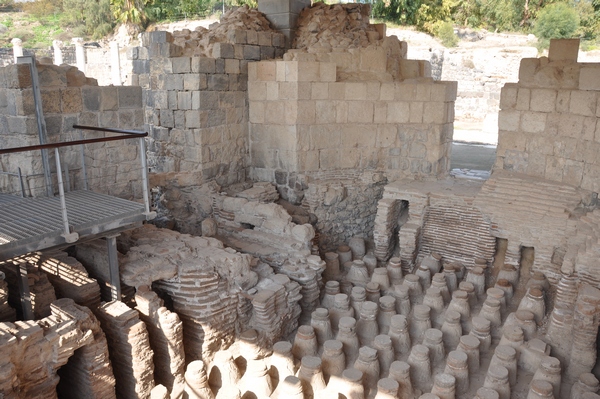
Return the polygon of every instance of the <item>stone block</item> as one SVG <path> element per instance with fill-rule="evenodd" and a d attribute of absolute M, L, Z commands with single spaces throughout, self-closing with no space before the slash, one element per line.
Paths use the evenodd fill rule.
<path fill-rule="evenodd" d="M 233 30 L 229 30 L 227 33 L 227 37 L 228 41 L 234 44 L 246 44 L 247 42 L 247 30 L 235 29 Z"/>
<path fill-rule="evenodd" d="M 61 98 L 59 89 L 45 89 L 41 90 L 41 94 L 43 110 L 45 114 L 54 113 L 61 113 Z M 35 112 L 35 109 L 30 110 Z M 24 114 L 30 114 L 28 112 Z"/>
<path fill-rule="evenodd" d="M 174 110 L 177 109 L 177 104 L 178 100 L 177 95 L 178 91 L 168 91 L 167 94 L 168 109 Z"/>
<path fill-rule="evenodd" d="M 565 168 L 565 164 L 566 160 L 562 158 L 551 156 L 546 156 L 546 168 L 544 176 L 545 179 L 562 182 L 563 177 L 563 173 Z"/>
<path fill-rule="evenodd" d="M 118 86 L 118 92 L 119 108 L 142 108 L 142 88 L 133 86 Z"/>
<path fill-rule="evenodd" d="M 375 102 L 374 103 L 374 111 L 373 122 L 377 124 L 383 124 L 387 122 L 387 104 L 383 102 L 377 101 Z"/>
<path fill-rule="evenodd" d="M 221 91 L 225 91 L 229 89 L 229 76 L 226 74 L 210 74 L 207 78 L 207 86 L 208 90 Z"/>
<path fill-rule="evenodd" d="M 425 102 L 423 110 L 423 123 L 432 123 L 441 124 L 447 122 L 447 110 L 446 103 L 440 102 Z"/>
<path fill-rule="evenodd" d="M 347 123 L 348 119 L 348 102 L 346 101 L 336 101 L 334 102 L 336 109 L 336 123 L 339 124 Z"/>
<path fill-rule="evenodd" d="M 160 56 L 166 58 L 179 57 L 182 53 L 183 52 L 181 47 L 171 43 L 159 43 L 158 46 L 158 51 Z"/>
<path fill-rule="evenodd" d="M 174 121 L 174 116 L 173 111 L 169 110 L 161 109 L 160 112 L 159 116 L 160 124 L 161 127 L 173 128 L 175 126 Z"/>
<path fill-rule="evenodd" d="M 319 62 L 319 80 L 322 82 L 335 82 L 337 78 L 337 72 L 336 63 L 330 62 Z"/>
<path fill-rule="evenodd" d="M 79 118 L 78 123 L 82 125 L 93 126 L 98 126 L 98 113 L 94 112 L 82 112 L 79 114 Z"/>
<path fill-rule="evenodd" d="M 261 60 L 270 60 L 275 58 L 275 48 L 271 46 L 260 46 L 260 56 Z"/>
<path fill-rule="evenodd" d="M 191 58 L 189 57 L 176 57 L 170 59 L 172 66 L 172 72 L 178 74 L 191 72 Z"/>
<path fill-rule="evenodd" d="M 261 81 L 249 81 L 248 84 L 248 97 L 250 101 L 262 101 L 267 100 L 267 82 Z"/>
<path fill-rule="evenodd" d="M 24 134 L 37 134 L 37 123 L 35 118 L 27 116 L 7 116 L 6 118 L 8 127 L 8 131 L 11 133 Z"/>
<path fill-rule="evenodd" d="M 572 90 L 570 97 L 570 112 L 577 115 L 590 116 L 595 116 L 596 112 L 597 100 L 597 93 L 592 91 Z"/>
<path fill-rule="evenodd" d="M 585 164 L 582 182 L 581 185 L 582 188 L 596 193 L 600 192 L 600 166 L 597 165 Z"/>
<path fill-rule="evenodd" d="M 548 54 L 548 59 L 550 62 L 559 61 L 569 61 L 575 63 L 577 62 L 580 40 L 578 39 L 551 39 Z"/>
<path fill-rule="evenodd" d="M 337 149 L 324 149 L 319 151 L 319 162 L 320 168 L 325 170 L 337 168 L 340 163 L 341 155 L 341 150 Z"/>
<path fill-rule="evenodd" d="M 404 59 L 399 61 L 400 73 L 403 79 L 415 79 L 421 76 L 421 66 L 418 60 L 410 60 Z"/>
<path fill-rule="evenodd" d="M 431 87 L 432 85 L 424 83 L 421 83 L 416 85 L 416 95 L 415 100 L 418 101 L 424 102 L 432 100 L 433 101 L 442 101 L 442 100 L 445 96 L 438 98 L 432 99 L 431 96 Z"/>
<path fill-rule="evenodd" d="M 289 64 L 289 68 L 286 68 L 286 81 L 313 82 L 320 81 L 320 63 L 316 62 L 296 62 L 292 61 L 292 64 Z"/>
<path fill-rule="evenodd" d="M 299 171 L 315 171 L 319 170 L 320 166 L 319 162 L 320 156 L 319 151 L 304 151 L 298 154 L 298 167 Z"/>
<path fill-rule="evenodd" d="M 234 44 L 234 58 L 239 60 L 243 60 L 244 58 L 244 45 L 238 44 Z"/>
<path fill-rule="evenodd" d="M 134 74 L 146 74 L 150 73 L 150 61 L 148 60 L 133 60 L 132 63 L 132 70 Z"/>
<path fill-rule="evenodd" d="M 307 100 L 305 101 L 298 101 L 296 109 L 296 123 L 301 124 L 315 124 L 316 118 L 316 102 L 311 100 Z"/>
<path fill-rule="evenodd" d="M 579 86 L 578 86 L 580 90 L 589 90 L 600 91 L 600 63 L 584 63 L 580 65 Z"/>
<path fill-rule="evenodd" d="M 66 114 L 82 112 L 82 96 L 80 88 L 67 88 L 63 88 L 60 92 L 61 94 L 62 112 Z"/>
<path fill-rule="evenodd" d="M 191 57 L 191 68 L 192 72 L 197 73 L 215 73 L 215 59 L 206 57 Z"/>
<path fill-rule="evenodd" d="M 547 114 L 538 112 L 523 112 L 521 119 L 521 130 L 525 132 L 534 133 L 540 133 L 544 131 L 546 126 L 546 122 Z"/>
<path fill-rule="evenodd" d="M 574 138 L 580 138 L 582 133 L 585 117 L 583 116 L 571 114 L 561 114 L 558 128 L 558 132 L 559 136 L 562 136 Z"/>
<path fill-rule="evenodd" d="M 368 81 L 370 82 L 366 82 L 367 88 L 366 99 L 369 100 L 379 100 L 381 88 L 381 86 L 380 82 L 372 82 Z"/>
<path fill-rule="evenodd" d="M 519 74 L 519 84 L 533 84 L 536 72 L 540 65 L 540 60 L 537 58 L 523 58 L 520 63 Z"/>
<path fill-rule="evenodd" d="M 183 75 L 177 74 L 167 74 L 166 77 L 165 84 L 164 88 L 167 90 L 175 90 L 179 91 L 183 90 L 184 86 L 184 79 Z"/>
<path fill-rule="evenodd" d="M 336 122 L 336 111 L 335 104 L 330 101 L 321 101 L 317 100 L 315 103 L 315 113 L 316 117 L 315 122 L 318 124 L 331 124 Z"/>
<path fill-rule="evenodd" d="M 192 109 L 192 93 L 190 92 L 178 92 L 177 95 L 177 108 L 180 110 L 188 110 Z"/>
<path fill-rule="evenodd" d="M 196 110 L 189 110 L 185 112 L 185 125 L 186 129 L 191 129 L 198 128 L 202 127 L 200 115 L 200 111 Z"/>
<path fill-rule="evenodd" d="M 381 47 L 376 47 L 374 48 L 367 48 L 359 50 L 359 68 L 361 71 L 376 72 L 386 72 L 387 68 L 387 53 L 385 48 Z"/>
<path fill-rule="evenodd" d="M 285 46 L 285 36 L 281 33 L 273 33 L 272 40 L 272 45 L 277 48 L 284 48 Z"/>
<path fill-rule="evenodd" d="M 570 95 L 571 91 L 569 90 L 559 90 L 557 94 L 556 107 L 556 111 L 562 113 L 569 112 L 570 108 Z"/>
<path fill-rule="evenodd" d="M 408 123 L 410 118 L 410 108 L 408 102 L 389 102 L 387 106 L 387 123 Z"/>
<path fill-rule="evenodd" d="M 396 87 L 395 83 L 391 83 L 386 82 L 382 83 L 381 82 L 380 91 L 380 95 L 379 100 L 384 101 L 393 101 L 395 98 Z"/>
<path fill-rule="evenodd" d="M 240 64 L 239 60 L 235 59 L 226 59 L 225 62 L 225 73 L 230 74 L 239 74 L 240 72 Z"/>
<path fill-rule="evenodd" d="M 325 82 L 312 82 L 311 85 L 311 99 L 318 100 L 323 100 L 328 99 L 329 93 L 329 84 Z"/>
<path fill-rule="evenodd" d="M 173 42 L 173 37 L 171 33 L 170 32 L 162 31 L 155 31 L 153 32 L 149 32 L 147 37 L 149 41 L 149 43 L 169 43 Z"/>
<path fill-rule="evenodd" d="M 117 87 L 107 86 L 109 87 L 101 87 L 100 95 L 100 99 L 101 103 L 100 106 L 100 110 L 104 111 L 109 110 L 114 111 L 118 110 L 119 106 L 119 100 Z M 139 95 L 142 96 L 141 89 Z"/>
<path fill-rule="evenodd" d="M 426 103 L 420 102 L 410 102 L 410 115 L 409 122 L 412 123 L 421 123 L 425 120 L 423 119 L 424 113 L 424 104 Z"/>
<path fill-rule="evenodd" d="M 233 45 L 230 43 L 218 42 L 213 44 L 212 56 L 216 59 L 219 58 L 227 59 L 228 58 L 234 58 L 234 54 L 235 56 Z"/>
<path fill-rule="evenodd" d="M 84 110 L 89 111 L 100 111 L 100 103 L 101 89 L 98 87 L 89 86 L 91 87 L 84 87 L 81 89 L 81 93 L 83 100 Z M 141 101 L 141 94 L 140 99 Z"/>
<path fill-rule="evenodd" d="M 521 112 L 517 111 L 507 110 L 501 110 L 499 113 L 499 118 L 498 122 L 499 130 L 502 131 L 515 132 L 519 131 L 520 124 Z M 501 140 L 501 137 L 498 138 Z"/>
<path fill-rule="evenodd" d="M 284 105 L 282 101 L 276 102 L 269 102 L 265 109 L 265 123 L 283 124 L 285 119 L 284 110 Z"/>
<path fill-rule="evenodd" d="M 328 88 L 329 92 L 329 99 L 334 100 L 341 100 L 345 99 L 346 91 L 346 82 L 333 82 L 329 84 Z"/>
<path fill-rule="evenodd" d="M 256 45 L 244 45 L 243 48 L 243 58 L 247 60 L 253 60 L 260 61 L 261 59 L 261 50 L 260 46 Z"/>
<path fill-rule="evenodd" d="M 557 91 L 550 89 L 531 89 L 530 108 L 532 111 L 545 112 L 554 112 L 556 108 Z"/>
<path fill-rule="evenodd" d="M 198 109 L 203 110 L 216 110 L 220 108 L 219 94 L 221 94 L 224 92 L 212 91 L 199 91 L 199 105 Z"/>
<path fill-rule="evenodd" d="M 374 109 L 374 103 L 371 101 L 348 101 L 348 123 L 373 123 Z"/>
<path fill-rule="evenodd" d="M 261 61 L 261 62 L 248 63 L 248 77 L 249 81 L 276 81 L 277 63 L 272 61 Z"/>
<path fill-rule="evenodd" d="M 522 111 L 527 111 L 530 109 L 531 91 L 530 89 L 521 87 L 518 90 L 517 98 L 516 109 Z"/>
<path fill-rule="evenodd" d="M 353 101 L 356 100 L 367 100 L 367 84 L 364 82 L 347 82 L 345 90 L 345 99 Z"/>
<path fill-rule="evenodd" d="M 417 89 L 417 85 L 413 83 L 403 83 L 396 85 L 395 98 L 396 100 L 405 101 L 414 101 L 416 98 Z"/>
<path fill-rule="evenodd" d="M 267 31 L 261 31 L 259 32 L 258 33 L 258 45 L 261 46 L 272 46 L 272 33 Z"/>
<path fill-rule="evenodd" d="M 251 45 L 258 45 L 258 32 L 253 30 L 249 30 L 245 33 L 247 33 L 247 43 Z"/>
<path fill-rule="evenodd" d="M 184 79 L 183 84 L 184 90 L 189 91 L 200 90 L 200 75 L 195 73 L 189 73 L 184 75 Z"/>

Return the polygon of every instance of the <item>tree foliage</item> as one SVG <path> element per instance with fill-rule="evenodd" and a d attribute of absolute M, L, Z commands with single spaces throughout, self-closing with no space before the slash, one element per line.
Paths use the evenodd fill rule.
<path fill-rule="evenodd" d="M 114 22 L 110 6 L 110 0 L 63 0 L 62 6 L 63 10 L 62 22 L 67 26 L 74 28 L 79 27 L 76 32 L 85 36 L 89 36 L 98 39 L 110 33 L 114 26 Z"/>
<path fill-rule="evenodd" d="M 575 35 L 579 27 L 579 22 L 580 20 L 576 10 L 563 2 L 547 6 L 543 9 L 540 12 L 535 25 L 534 32 L 538 38 L 546 39 L 559 38 L 570 38 Z"/>
<path fill-rule="evenodd" d="M 579 15 L 579 21 L 576 35 L 588 41 L 600 37 L 600 0 L 374 0 L 373 7 L 373 17 L 402 25 L 412 25 L 423 31 L 436 34 L 444 22 L 450 21 L 459 26 L 475 28 L 483 28 L 494 31 L 512 31 L 531 32 L 542 12 L 549 7 L 556 4 L 563 10 L 570 9 L 569 13 Z"/>

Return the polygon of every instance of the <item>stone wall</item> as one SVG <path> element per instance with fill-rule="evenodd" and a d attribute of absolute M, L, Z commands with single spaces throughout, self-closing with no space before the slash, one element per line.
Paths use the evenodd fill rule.
<path fill-rule="evenodd" d="M 189 54 L 185 48 L 176 44 L 175 38 L 168 32 L 145 33 L 142 38 L 142 47 L 134 48 L 130 53 L 135 73 L 133 82 L 143 87 L 147 122 L 150 128 L 149 162 L 152 170 L 157 173 L 180 172 L 198 172 L 204 182 L 214 179 L 223 186 L 246 180 L 247 128 L 247 109 L 246 94 L 248 61 L 273 58 L 277 53 L 281 54 L 284 43 L 283 35 L 267 32 L 236 30 L 229 35 L 228 41 L 211 44 L 212 57 Z"/>
<path fill-rule="evenodd" d="M 75 124 L 126 129 L 142 129 L 144 124 L 142 105 L 142 92 L 140 87 L 98 87 L 95 80 L 88 78 L 74 67 L 38 64 L 40 89 L 48 139 L 49 143 L 80 139 L 80 133 L 71 127 Z M 19 64 L 2 68 L 0 75 L 0 147 L 7 148 L 39 144 L 37 123 L 29 65 Z M 126 197 L 141 196 L 141 186 L 137 183 L 141 174 L 137 139 L 86 145 L 85 151 L 87 172 L 90 187 L 106 193 Z M 38 152 L 27 152 L 2 156 L 2 171 L 13 173 L 20 167 L 24 176 L 26 195 L 45 194 L 42 165 Z M 79 189 L 83 188 L 80 148 L 60 149 L 63 171 L 68 166 L 72 188 Z M 21 193 L 17 179 L 3 176 L 2 185 L 6 192 Z M 82 138 L 102 138 L 102 133 L 84 131 Z M 49 151 L 51 171 L 55 170 L 53 151 Z"/>
<path fill-rule="evenodd" d="M 441 255 L 446 262 L 459 262 L 469 268 L 474 265 L 474 260 L 478 258 L 491 262 L 496 251 L 496 242 L 489 219 L 474 203 L 483 182 L 468 181 L 441 180 L 437 182 L 419 182 L 399 181 L 386 185 L 383 198 L 378 205 L 374 229 L 375 253 L 379 261 L 386 261 L 393 255 L 401 258 L 403 270 L 410 271 L 427 255 L 434 253 Z"/>
<path fill-rule="evenodd" d="M 87 346 L 93 347 L 94 356 L 79 358 L 78 363 L 79 367 L 78 372 L 69 374 L 67 381 L 61 381 L 62 388 L 74 395 L 65 397 L 115 398 L 114 383 L 112 369 L 107 357 L 106 341 L 95 317 L 88 309 L 77 305 L 71 299 L 62 299 L 53 303 L 51 316 L 34 321 L 18 321 L 14 323 L 0 323 L 0 340 L 3 351 L 0 367 L 3 371 L 0 377 L 0 390 L 6 398 L 22 399 L 29 398 L 44 398 L 53 399 L 57 398 L 57 385 L 60 381 L 56 371 L 66 364 L 78 349 Z"/>
<path fill-rule="evenodd" d="M 266 61 L 249 65 L 250 135 L 250 153 L 254 180 L 275 181 L 275 173 L 293 173 L 300 174 L 341 169 L 376 170 L 384 171 L 390 180 L 405 177 L 421 178 L 446 175 L 449 165 L 449 152 L 452 139 L 453 103 L 456 93 L 456 84 L 449 82 L 434 82 L 430 79 L 405 80 L 400 82 L 358 81 L 337 81 L 336 64 L 331 62 L 301 61 Z M 418 71 L 419 63 L 411 63 Z M 285 199 L 287 193 L 281 192 Z"/>
<path fill-rule="evenodd" d="M 307 176 L 306 188 L 302 204 L 308 211 L 316 215 L 318 221 L 315 227 L 318 232 L 318 243 L 320 251 L 332 251 L 347 242 L 353 237 L 362 237 L 369 240 L 373 239 L 373 231 L 377 207 L 377 200 L 381 198 L 384 186 L 387 182 L 382 173 L 366 171 L 362 173 L 356 172 L 352 173 L 348 170 L 344 170 Z"/>
<path fill-rule="evenodd" d="M 600 192 L 600 127 L 598 120 L 600 113 L 600 101 L 598 101 L 600 90 L 600 64 L 588 63 L 577 63 L 579 41 L 575 39 L 552 41 L 548 57 L 522 59 L 519 74 L 519 84 L 505 84 L 501 96 L 499 120 L 499 139 L 495 169 L 513 171 L 585 189 L 594 192 Z"/>

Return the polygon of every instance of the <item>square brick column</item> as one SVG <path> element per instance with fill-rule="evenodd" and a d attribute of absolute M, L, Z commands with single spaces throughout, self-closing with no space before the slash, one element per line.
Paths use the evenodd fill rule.
<path fill-rule="evenodd" d="M 258 10 L 266 15 L 272 26 L 280 32 L 284 34 L 286 38 L 286 47 L 291 47 L 299 15 L 301 10 L 311 5 L 311 0 L 258 0 Z"/>

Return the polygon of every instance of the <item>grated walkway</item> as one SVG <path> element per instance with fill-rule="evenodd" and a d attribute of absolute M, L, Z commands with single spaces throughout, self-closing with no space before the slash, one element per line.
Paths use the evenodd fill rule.
<path fill-rule="evenodd" d="M 0 261 L 31 252 L 57 247 L 71 245 L 65 242 L 64 236 L 61 207 L 59 197 L 45 198 L 24 198 L 0 194 Z M 79 240 L 109 232 L 122 230 L 146 220 L 145 210 L 143 204 L 89 191 L 74 191 L 65 194 L 68 218 L 72 233 L 79 233 Z"/>

